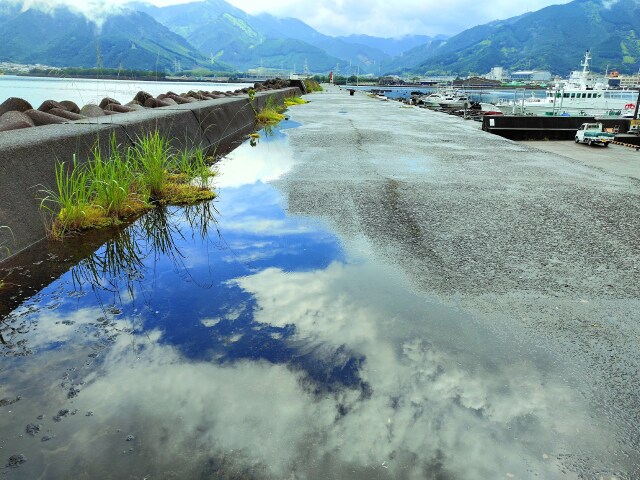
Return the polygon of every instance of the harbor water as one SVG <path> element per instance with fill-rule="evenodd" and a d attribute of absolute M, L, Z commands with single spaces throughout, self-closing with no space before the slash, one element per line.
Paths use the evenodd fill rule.
<path fill-rule="evenodd" d="M 0 75 L 0 103 L 10 97 L 16 97 L 23 98 L 36 108 L 46 100 L 70 100 L 81 106 L 89 103 L 98 104 L 105 97 L 113 98 L 124 104 L 132 100 L 136 93 L 142 90 L 147 92 L 154 96 L 171 91 L 178 93 L 187 92 L 191 90 L 207 90 L 232 91 L 249 86 L 249 84 L 238 83 L 195 82 L 137 81 L 100 79 L 81 79 L 29 77 L 6 75 Z"/>

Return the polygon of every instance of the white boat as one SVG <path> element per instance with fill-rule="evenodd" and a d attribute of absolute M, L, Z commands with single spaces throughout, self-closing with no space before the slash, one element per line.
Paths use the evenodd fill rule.
<path fill-rule="evenodd" d="M 457 95 L 463 95 L 463 93 L 451 88 L 447 88 L 445 89 L 439 89 L 427 95 L 423 95 L 417 96 L 413 98 L 414 103 L 419 105 L 423 105 L 427 107 L 439 107 L 441 102 L 443 102 Z"/>
<path fill-rule="evenodd" d="M 456 109 L 468 107 L 471 103 L 468 96 L 465 94 L 458 94 L 445 97 L 438 105 L 442 108 L 451 109 Z"/>
<path fill-rule="evenodd" d="M 584 69 L 574 71 L 566 82 L 556 84 L 551 88 L 547 89 L 545 97 L 537 97 L 533 96 L 507 102 L 498 102 L 497 107 L 505 114 L 543 115 L 600 116 L 624 116 L 629 110 L 634 109 L 638 94 L 638 90 L 615 89 L 609 88 L 606 79 L 593 76 L 589 69 L 590 53 L 588 50 L 581 65 Z"/>
<path fill-rule="evenodd" d="M 439 105 L 439 102 L 443 100 L 443 98 L 441 94 L 435 92 L 428 95 L 417 97 L 417 103 L 422 104 L 428 107 L 435 107 Z"/>

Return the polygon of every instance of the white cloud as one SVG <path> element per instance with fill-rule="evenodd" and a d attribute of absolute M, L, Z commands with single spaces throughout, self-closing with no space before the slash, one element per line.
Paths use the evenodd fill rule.
<path fill-rule="evenodd" d="M 226 156 L 223 161 L 223 165 L 220 169 L 220 175 L 213 178 L 213 184 L 217 187 L 238 187 L 259 182 L 265 183 L 280 178 L 291 170 L 295 163 L 291 150 L 288 145 L 288 141 L 284 142 L 270 142 L 266 139 L 259 139 L 264 143 L 258 148 L 253 148 L 245 143 Z"/>
<path fill-rule="evenodd" d="M 107 17 L 121 13 L 125 9 L 124 5 L 131 2 L 131 0 L 0 0 L 0 3 L 19 5 L 23 11 L 31 9 L 36 9 L 48 14 L 52 13 L 56 9 L 63 6 L 69 7 L 71 10 L 84 16 L 99 27 L 101 27 Z M 191 0 L 153 0 L 152 3 L 158 6 L 163 6 L 180 3 L 187 3 Z"/>
<path fill-rule="evenodd" d="M 333 264 L 326 269 L 307 272 L 287 272 L 273 268 L 234 281 L 256 299 L 255 321 L 274 326 L 295 325 L 295 335 L 285 344 L 321 363 L 338 366 L 335 353 L 340 346 L 365 358 L 357 373 L 371 388 L 365 399 L 358 388 L 344 388 L 328 394 L 312 394 L 303 370 L 256 360 L 223 364 L 186 358 L 178 349 L 163 342 L 160 330 L 118 336 L 94 362 L 79 368 L 96 342 L 82 327 L 96 320 L 97 310 L 81 308 L 67 315 L 78 329 L 61 329 L 54 311 L 36 313 L 41 331 L 58 342 L 67 342 L 66 348 L 52 349 L 20 362 L 20 378 L 26 399 L 18 413 L 4 418 L 3 431 L 19 432 L 43 410 L 40 394 L 49 399 L 44 426 L 56 434 L 52 444 L 60 454 L 52 454 L 27 435 L 11 437 L 13 450 L 29 457 L 29 467 L 55 478 L 68 477 L 69 465 L 80 465 L 90 476 L 122 478 L 181 478 L 238 476 L 265 478 L 351 478 L 437 478 L 484 478 L 578 478 L 573 472 L 563 472 L 563 457 L 573 461 L 575 457 L 609 460 L 618 432 L 608 418 L 593 419 L 586 400 L 563 380 L 564 371 L 533 361 L 528 353 L 478 327 L 471 318 L 413 295 L 395 271 L 383 266 Z M 66 402 L 61 397 L 60 380 L 65 372 L 73 372 L 73 383 L 80 386 L 80 395 Z M 80 410 L 78 416 L 53 424 L 49 417 L 62 407 Z M 244 332 L 236 331 L 228 340 L 237 341 Z M 210 327 L 216 318 L 201 318 Z"/>
<path fill-rule="evenodd" d="M 77 13 L 81 14 L 100 27 L 104 22 L 105 19 L 109 16 L 121 13 L 123 9 L 122 5 L 126 2 L 122 0 L 111 0 L 107 1 L 101 0 L 85 0 L 81 1 L 67 0 L 26 0 L 22 1 L 10 0 L 8 3 L 18 4 L 22 4 L 22 11 L 33 9 L 39 10 L 45 13 L 49 14 L 59 7 L 66 6 Z"/>
<path fill-rule="evenodd" d="M 333 35 L 347 35 L 351 33 L 361 33 L 385 37 L 393 37 L 405 34 L 435 35 L 440 33 L 454 34 L 471 27 L 498 19 L 505 19 L 554 4 L 568 3 L 569 0 L 531 0 L 527 2 L 516 2 L 509 0 L 498 0 L 491 2 L 481 2 L 466 0 L 452 0 L 445 2 L 430 0 L 403 0 L 396 2 L 390 2 L 386 0 L 374 0 L 367 2 L 360 2 L 352 0 L 329 0 L 322 2 L 301 2 L 294 0 L 276 0 L 268 2 L 260 2 L 253 0 L 229 0 L 230 3 L 252 14 L 265 12 L 280 16 L 299 18 L 323 33 Z"/>
<path fill-rule="evenodd" d="M 404 0 L 396 2 L 385 0 L 372 0 L 368 2 L 360 2 L 352 0 L 328 0 L 321 2 L 301 2 L 297 0 L 275 0 L 267 2 L 254 0 L 228 0 L 229 3 L 251 14 L 270 13 L 277 16 L 298 18 L 325 34 L 334 35 L 347 35 L 353 33 L 361 33 L 378 36 L 393 37 L 408 34 L 436 35 L 441 33 L 455 34 L 465 29 L 497 19 L 504 19 L 539 9 L 552 4 L 568 3 L 569 0 L 530 0 L 526 2 L 515 2 L 511 0 L 496 0 L 492 2 L 481 2 L 466 0 L 451 0 L 445 3 L 433 0 Z M 119 12 L 124 4 L 130 0 L 0 0 L 5 3 L 24 4 L 26 8 L 37 8 L 44 11 L 50 11 L 61 5 L 66 5 L 95 22 L 100 24 L 107 15 Z M 148 2 L 159 6 L 189 2 L 189 0 L 152 0 Z M 617 0 L 604 0 L 609 3 Z"/>

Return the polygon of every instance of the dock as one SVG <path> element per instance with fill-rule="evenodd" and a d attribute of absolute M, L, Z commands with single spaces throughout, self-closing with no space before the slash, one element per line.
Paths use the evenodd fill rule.
<path fill-rule="evenodd" d="M 603 128 L 608 129 L 617 133 L 616 141 L 622 144 L 640 145 L 640 136 L 628 133 L 632 121 L 628 118 L 608 117 L 578 116 L 574 117 L 568 116 L 531 116 L 497 115 L 495 116 L 485 116 L 482 120 L 482 130 L 513 140 L 573 140 L 576 130 L 584 123 L 598 122 L 603 124 Z"/>

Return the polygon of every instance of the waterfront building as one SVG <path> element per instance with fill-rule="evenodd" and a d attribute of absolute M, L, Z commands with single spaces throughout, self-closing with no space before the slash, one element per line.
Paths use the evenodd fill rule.
<path fill-rule="evenodd" d="M 513 81 L 532 82 L 548 82 L 552 79 L 552 75 L 550 71 L 530 70 L 525 71 L 517 71 L 511 73 L 511 78 Z"/>
<path fill-rule="evenodd" d="M 504 69 L 503 67 L 497 66 L 492 68 L 490 72 L 484 76 L 486 79 L 500 81 L 498 82 L 503 82 L 507 76 L 507 74 Z"/>
<path fill-rule="evenodd" d="M 630 75 L 619 74 L 616 70 L 609 75 L 608 79 L 608 83 L 611 88 L 632 89 L 636 89 L 640 84 L 640 74 Z"/>

